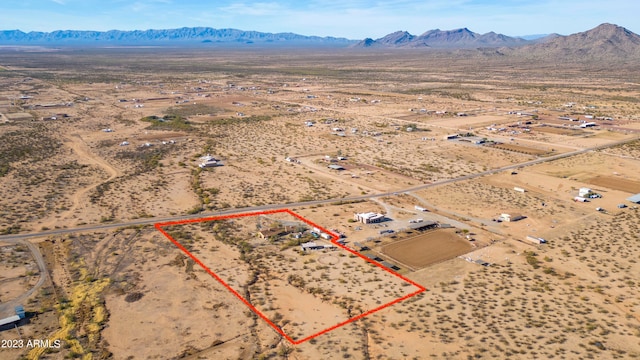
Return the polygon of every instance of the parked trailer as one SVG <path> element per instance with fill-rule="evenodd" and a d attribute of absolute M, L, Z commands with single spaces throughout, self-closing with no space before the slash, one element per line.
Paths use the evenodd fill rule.
<path fill-rule="evenodd" d="M 419 211 L 424 212 L 429 211 L 423 207 L 417 205 L 414 207 L 416 211 Z"/>
<path fill-rule="evenodd" d="M 543 244 L 547 242 L 545 239 L 533 236 L 526 236 L 526 240 L 527 240 L 534 243 L 539 244 Z"/>
<path fill-rule="evenodd" d="M 583 197 L 582 197 L 579 196 L 574 198 L 574 201 L 579 202 L 588 202 L 588 199 Z"/>
<path fill-rule="evenodd" d="M 519 187 L 514 187 L 514 190 L 518 192 L 524 193 L 527 191 L 523 188 Z"/>

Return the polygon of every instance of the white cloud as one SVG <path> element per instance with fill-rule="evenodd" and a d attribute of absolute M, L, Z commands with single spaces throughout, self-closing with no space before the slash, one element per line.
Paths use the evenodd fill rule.
<path fill-rule="evenodd" d="M 289 10 L 276 2 L 259 2 L 257 3 L 248 4 L 244 3 L 233 3 L 223 7 L 218 8 L 220 11 L 229 13 L 231 14 L 249 16 L 263 16 L 276 15 Z"/>
<path fill-rule="evenodd" d="M 436 27 L 445 30 L 463 27 L 482 33 L 493 31 L 509 35 L 556 32 L 566 34 L 587 30 L 604 22 L 616 23 L 638 33 L 636 14 L 640 13 L 640 1 L 608 0 L 606 4 L 599 0 L 455 0 L 306 0 L 219 0 L 213 1 L 189 0 L 0 0 L 0 23 L 5 29 L 18 28 L 25 30 L 54 30 L 72 27 L 76 29 L 118 29 L 173 28 L 185 26 L 205 26 L 269 32 L 292 32 L 309 35 L 346 37 L 356 39 L 368 37 L 377 38 L 398 30 L 405 30 L 417 35 Z"/>

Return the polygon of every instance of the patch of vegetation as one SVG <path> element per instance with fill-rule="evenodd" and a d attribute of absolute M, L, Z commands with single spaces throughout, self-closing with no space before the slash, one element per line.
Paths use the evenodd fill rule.
<path fill-rule="evenodd" d="M 13 131 L 0 135 L 0 177 L 7 175 L 11 170 L 11 164 L 20 161 L 27 161 L 36 162 L 50 158 L 63 144 L 51 136 L 48 129 L 42 124 L 38 124 L 30 128 Z"/>
<path fill-rule="evenodd" d="M 153 115 L 151 116 L 144 117 L 140 120 L 144 122 L 149 122 L 152 124 L 146 129 L 159 130 L 174 130 L 187 131 L 192 130 L 192 124 L 185 118 L 181 116 L 177 115 L 167 115 L 160 117 Z"/>
<path fill-rule="evenodd" d="M 129 303 L 135 302 L 141 299 L 144 295 L 143 293 L 137 292 L 136 292 L 128 294 L 125 298 L 125 301 Z"/>
<path fill-rule="evenodd" d="M 540 262 L 538 258 L 536 253 L 532 251 L 526 251 L 524 252 L 526 259 L 527 263 L 533 267 L 535 269 L 539 268 L 540 266 Z"/>
<path fill-rule="evenodd" d="M 17 224 L 8 227 L 4 229 L 0 230 L 0 235 L 6 235 L 17 234 L 19 233 L 21 229 L 21 225 Z"/>
<path fill-rule="evenodd" d="M 68 298 L 61 299 L 57 308 L 59 319 L 59 329 L 48 337 L 49 341 L 61 340 L 70 351 L 70 357 L 76 357 L 90 359 L 99 353 L 101 338 L 100 334 L 108 317 L 103 294 L 111 282 L 108 278 L 97 279 L 90 274 L 84 262 L 80 260 L 70 264 L 71 272 L 75 277 L 68 293 Z M 30 351 L 27 358 L 32 359 L 38 359 L 42 357 L 47 349 L 46 347 L 36 347 Z"/>
<path fill-rule="evenodd" d="M 150 148 L 144 148 L 137 150 L 133 150 L 121 151 L 116 154 L 116 159 L 127 159 L 136 162 L 136 173 L 142 173 L 150 171 L 160 166 L 160 161 L 169 151 L 169 147 L 152 147 Z"/>
<path fill-rule="evenodd" d="M 207 114 L 210 115 L 214 115 L 224 111 L 224 110 L 214 106 L 203 104 L 191 104 L 187 105 L 184 105 L 172 107 L 169 108 L 165 111 L 167 115 L 172 116 L 187 118 L 190 116 Z"/>
<path fill-rule="evenodd" d="M 438 173 L 442 172 L 442 171 L 439 167 L 429 164 L 422 164 L 420 167 L 420 169 L 425 170 L 423 171 Z"/>

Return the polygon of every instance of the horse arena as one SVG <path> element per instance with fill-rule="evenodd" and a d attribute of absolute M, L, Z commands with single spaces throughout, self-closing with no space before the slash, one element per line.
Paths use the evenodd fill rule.
<path fill-rule="evenodd" d="M 387 245 L 382 248 L 382 253 L 399 262 L 414 269 L 419 269 L 469 252 L 472 248 L 469 242 L 459 235 L 452 229 L 439 229 L 421 234 Z"/>

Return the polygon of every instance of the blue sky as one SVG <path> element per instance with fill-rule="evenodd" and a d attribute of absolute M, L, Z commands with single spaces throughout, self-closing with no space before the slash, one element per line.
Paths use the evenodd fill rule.
<path fill-rule="evenodd" d="M 445 30 L 466 27 L 478 33 L 493 31 L 511 36 L 546 33 L 569 34 L 587 30 L 605 22 L 621 25 L 636 33 L 640 32 L 640 1 L 632 0 L 536 0 L 400 0 L 378 1 L 350 0 L 265 0 L 261 1 L 239 0 L 50 0 L 2 0 L 0 4 L 0 30 L 44 31 L 63 30 L 138 30 L 204 26 L 216 28 L 231 28 L 269 32 L 292 32 L 305 35 L 332 36 L 360 39 L 367 37 L 377 38 L 398 30 L 406 30 L 415 35 L 434 28 Z"/>

